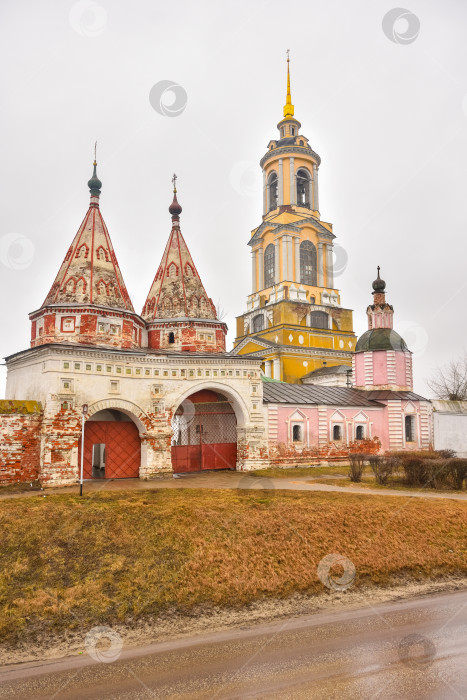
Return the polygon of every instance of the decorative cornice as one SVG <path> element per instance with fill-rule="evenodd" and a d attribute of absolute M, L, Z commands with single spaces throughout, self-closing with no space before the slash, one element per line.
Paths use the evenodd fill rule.
<path fill-rule="evenodd" d="M 316 160 L 318 167 L 321 163 L 321 159 L 319 155 L 315 152 L 309 146 L 305 147 L 301 146 L 283 146 L 268 151 L 263 157 L 260 161 L 260 165 L 263 169 L 264 164 L 273 157 L 280 154 L 281 155 L 289 153 L 299 153 L 309 155 Z"/>
<path fill-rule="evenodd" d="M 94 313 L 100 314 L 104 316 L 125 317 L 131 317 L 139 322 L 143 328 L 145 323 L 142 317 L 135 312 L 120 308 L 91 304 L 69 304 L 49 304 L 35 311 L 29 313 L 29 319 L 34 320 L 45 314 L 53 312 L 53 313 L 62 312 L 67 314 L 74 313 L 85 313 L 89 314 Z"/>
<path fill-rule="evenodd" d="M 277 223 L 270 221 L 263 221 L 255 231 L 255 232 L 248 243 L 251 246 L 257 242 L 264 230 L 268 228 L 281 230 L 285 230 L 289 229 L 300 233 L 304 225 L 309 224 L 317 230 L 319 237 L 328 241 L 333 241 L 336 237 L 333 233 L 329 231 L 315 218 L 311 216 L 305 217 L 295 222 L 289 224 Z M 276 236 L 279 231 L 275 231 Z"/>

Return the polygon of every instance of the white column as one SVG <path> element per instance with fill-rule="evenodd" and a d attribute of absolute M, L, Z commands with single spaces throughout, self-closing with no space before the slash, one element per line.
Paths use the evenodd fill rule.
<path fill-rule="evenodd" d="M 319 197 L 318 176 L 318 167 L 313 163 L 313 209 L 319 211 Z"/>
<path fill-rule="evenodd" d="M 279 380 L 281 379 L 280 374 L 280 359 L 274 359 L 273 364 L 273 378 Z"/>
<path fill-rule="evenodd" d="M 264 216 L 267 212 L 267 190 L 266 177 L 266 173 L 263 169 L 263 214 Z"/>
<path fill-rule="evenodd" d="M 256 265 L 256 251 L 252 251 L 252 293 L 253 293 L 257 292 L 257 286 Z"/>
<path fill-rule="evenodd" d="M 287 236 L 283 235 L 281 239 L 282 243 L 282 262 L 281 277 L 281 281 L 286 280 L 287 278 Z"/>
<path fill-rule="evenodd" d="M 278 168 L 278 206 L 283 205 L 283 159 L 281 158 L 279 159 Z"/>
<path fill-rule="evenodd" d="M 333 247 L 331 243 L 326 246 L 327 250 L 327 262 L 326 260 L 327 268 L 327 287 L 332 288 L 334 287 L 333 261 Z"/>
<path fill-rule="evenodd" d="M 258 291 L 264 289 L 264 285 L 263 262 L 263 249 L 261 248 L 257 251 L 258 255 L 258 283 L 257 288 L 258 286 Z"/>
<path fill-rule="evenodd" d="M 324 281 L 323 258 L 323 243 L 319 242 L 318 245 L 318 284 L 319 288 L 324 286 Z"/>
<path fill-rule="evenodd" d="M 295 237 L 294 242 L 295 240 L 295 282 L 300 285 L 300 242 L 298 237 Z"/>
<path fill-rule="evenodd" d="M 287 279 L 293 282 L 293 251 L 292 247 L 293 245 L 292 236 L 288 235 L 287 238 Z"/>
<path fill-rule="evenodd" d="M 294 204 L 296 203 L 295 190 L 295 183 L 294 162 L 294 158 L 292 155 L 289 160 L 290 162 L 290 204 Z"/>
<path fill-rule="evenodd" d="M 272 368 L 272 360 L 265 360 L 265 376 L 269 378 L 271 378 Z"/>
<path fill-rule="evenodd" d="M 278 239 L 274 242 L 275 250 L 275 283 L 278 284 L 280 280 L 280 251 L 279 247 L 280 243 Z"/>

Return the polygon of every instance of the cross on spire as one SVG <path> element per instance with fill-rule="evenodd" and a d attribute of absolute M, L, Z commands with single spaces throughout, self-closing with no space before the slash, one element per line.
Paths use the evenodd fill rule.
<path fill-rule="evenodd" d="M 175 194 L 177 191 L 176 186 L 177 176 L 174 172 L 173 178 L 172 176 L 172 181 L 174 190 L 173 190 Z"/>
<path fill-rule="evenodd" d="M 94 150 L 94 165 L 97 165 L 97 156 L 96 158 L 97 150 L 97 141 L 95 141 Z"/>

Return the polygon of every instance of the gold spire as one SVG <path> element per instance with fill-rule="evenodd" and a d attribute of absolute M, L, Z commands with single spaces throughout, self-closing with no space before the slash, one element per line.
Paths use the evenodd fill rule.
<path fill-rule="evenodd" d="M 287 92 L 286 103 L 283 110 L 284 114 L 284 118 L 289 118 L 294 116 L 294 106 L 291 101 L 290 80 L 290 74 L 289 65 L 290 61 L 289 56 L 289 49 L 287 49 Z"/>

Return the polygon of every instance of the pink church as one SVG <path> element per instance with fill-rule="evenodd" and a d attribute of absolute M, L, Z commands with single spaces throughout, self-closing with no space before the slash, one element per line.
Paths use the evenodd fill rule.
<path fill-rule="evenodd" d="M 263 401 L 267 420 L 271 462 L 279 464 L 305 463 L 313 460 L 345 458 L 349 451 L 374 451 L 424 449 L 432 445 L 432 409 L 431 402 L 413 392 L 412 355 L 404 340 L 393 328 L 393 307 L 385 301 L 385 282 L 380 277 L 379 268 L 377 278 L 373 283 L 373 303 L 367 307 L 368 329 L 358 340 L 353 359 L 352 379 L 346 366 L 324 367 L 309 374 L 302 385 L 290 384 L 264 379 Z"/>

